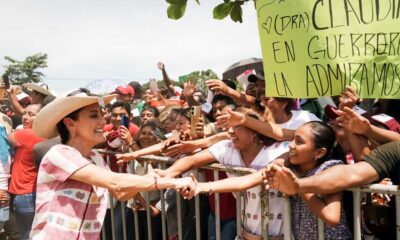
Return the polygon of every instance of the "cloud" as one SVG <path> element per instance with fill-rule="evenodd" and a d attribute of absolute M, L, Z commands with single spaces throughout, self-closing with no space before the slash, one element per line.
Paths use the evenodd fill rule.
<path fill-rule="evenodd" d="M 91 1 L 63 0 L 55 1 L 47 0 L 29 1 L 12 0 L 14 1 L 3 1 L 0 13 L 0 28 L 2 32 L 0 56 L 7 55 L 19 59 L 38 52 L 43 52 L 49 55 L 48 67 L 45 71 L 46 81 L 59 91 L 66 90 L 71 84 L 84 84 L 94 79 L 111 78 L 146 81 L 151 77 L 162 78 L 155 64 L 160 60 L 165 62 L 170 76 L 174 78 L 195 70 L 212 69 L 220 75 L 224 69 L 234 62 L 245 58 L 261 56 L 254 5 L 250 3 L 244 6 L 244 24 L 233 23 L 230 19 L 220 21 L 212 19 L 212 8 L 222 0 L 202 0 L 200 7 L 193 1 L 189 1 L 185 16 L 180 21 L 169 20 L 166 15 L 167 4 L 163 1 L 115 1 L 101 0 Z M 4 65 L 5 61 L 1 59 L 0 64 Z"/>

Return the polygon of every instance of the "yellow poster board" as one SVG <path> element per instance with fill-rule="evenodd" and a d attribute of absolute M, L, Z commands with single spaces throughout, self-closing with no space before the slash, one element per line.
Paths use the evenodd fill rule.
<path fill-rule="evenodd" d="M 400 0 L 257 0 L 256 4 L 260 37 L 262 49 L 266 82 L 266 96 L 281 97 L 312 98 L 314 97 L 339 95 L 346 85 L 352 85 L 362 98 L 394 98 L 400 99 Z"/>

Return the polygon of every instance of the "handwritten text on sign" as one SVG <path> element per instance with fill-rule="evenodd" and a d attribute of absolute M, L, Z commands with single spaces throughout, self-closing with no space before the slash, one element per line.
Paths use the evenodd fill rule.
<path fill-rule="evenodd" d="M 360 95 L 365 98 L 400 98 L 400 0 L 256 0 L 260 36 L 263 54 L 266 83 L 266 92 L 267 96 L 286 97 L 302 97 L 306 98 L 322 96 L 337 95 L 348 85 L 355 87 Z"/>

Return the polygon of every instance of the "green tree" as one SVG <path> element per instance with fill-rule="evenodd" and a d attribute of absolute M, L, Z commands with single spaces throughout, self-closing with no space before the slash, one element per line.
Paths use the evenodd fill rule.
<path fill-rule="evenodd" d="M 207 87 L 205 83 L 206 80 L 213 79 L 218 79 L 218 77 L 216 73 L 212 70 L 210 69 L 206 69 L 208 70 L 196 71 L 195 71 L 185 76 L 185 77 L 187 80 L 191 80 L 192 82 L 196 83 L 197 88 L 205 92 L 207 92 Z"/>
<path fill-rule="evenodd" d="M 244 2 L 251 1 L 249 0 L 223 0 L 223 2 L 215 7 L 213 11 L 213 15 L 214 19 L 221 20 L 225 18 L 229 15 L 232 21 L 242 23 L 243 19 L 242 18 L 243 14 L 242 13 L 242 6 Z M 176 20 L 181 18 L 185 13 L 186 8 L 188 0 L 165 0 L 169 5 L 167 10 L 167 14 L 170 19 Z M 200 4 L 199 0 L 194 0 L 199 4 Z"/>
<path fill-rule="evenodd" d="M 6 56 L 3 58 L 9 62 L 9 64 L 5 65 L 5 74 L 7 74 L 12 84 L 19 85 L 30 82 L 39 82 L 44 75 L 44 74 L 37 69 L 47 68 L 47 54 L 39 53 L 27 57 L 22 61 L 20 61 L 8 56 Z"/>

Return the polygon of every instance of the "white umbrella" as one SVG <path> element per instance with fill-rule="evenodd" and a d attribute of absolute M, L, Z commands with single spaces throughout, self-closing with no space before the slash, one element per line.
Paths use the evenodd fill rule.
<path fill-rule="evenodd" d="M 252 69 L 254 69 L 256 72 L 263 71 L 263 60 L 259 58 L 252 58 L 248 59 L 245 59 L 233 64 L 226 69 L 223 73 L 223 79 L 230 79 L 234 80 L 238 76 L 247 70 Z"/>
<path fill-rule="evenodd" d="M 104 94 L 112 92 L 119 86 L 123 86 L 127 85 L 127 83 L 121 80 L 115 79 L 98 79 L 100 80 L 96 80 L 92 81 L 85 86 L 89 91 L 95 94 Z"/>

